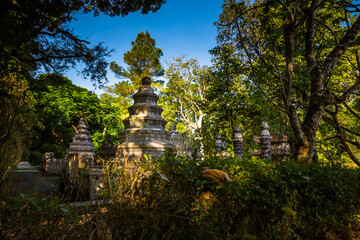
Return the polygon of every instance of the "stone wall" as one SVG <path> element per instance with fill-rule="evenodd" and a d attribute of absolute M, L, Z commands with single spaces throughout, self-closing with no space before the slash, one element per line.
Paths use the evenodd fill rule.
<path fill-rule="evenodd" d="M 43 167 L 43 171 L 47 174 L 56 175 L 62 175 L 66 164 L 66 159 L 64 158 L 54 158 L 54 153 L 52 152 L 46 152 L 44 155 Z"/>

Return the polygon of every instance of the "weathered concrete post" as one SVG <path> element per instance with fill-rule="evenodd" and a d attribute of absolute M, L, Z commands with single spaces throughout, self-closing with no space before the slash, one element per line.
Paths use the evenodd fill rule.
<path fill-rule="evenodd" d="M 241 127 L 238 125 L 237 125 L 234 130 L 233 141 L 234 152 L 237 158 L 243 159 L 243 137 L 241 133 Z"/>
<path fill-rule="evenodd" d="M 269 130 L 269 125 L 267 122 L 263 121 L 261 124 L 260 143 L 260 147 L 261 153 L 260 158 L 263 159 L 267 160 L 271 158 L 271 136 Z"/>

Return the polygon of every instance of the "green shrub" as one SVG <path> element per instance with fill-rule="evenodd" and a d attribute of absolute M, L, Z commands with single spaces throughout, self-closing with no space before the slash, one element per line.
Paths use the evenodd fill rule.
<path fill-rule="evenodd" d="M 175 155 L 168 154 L 162 160 L 155 163 L 148 164 L 146 171 L 151 170 L 156 173 L 162 172 L 170 181 L 163 181 L 158 173 L 142 179 L 138 189 L 141 196 L 137 199 L 123 197 L 114 204 L 109 214 L 114 236 L 120 239 L 159 239 L 163 238 L 182 239 L 332 239 L 351 239 L 358 229 L 359 225 L 359 205 L 360 187 L 359 170 L 344 168 L 337 166 L 322 166 L 318 164 L 305 165 L 300 163 L 289 161 L 283 162 L 276 166 L 271 163 L 265 163 L 255 158 L 243 160 L 235 158 L 225 158 L 217 157 L 201 162 L 196 162 L 187 158 L 176 158 Z M 200 174 L 202 166 L 207 166 L 226 171 L 232 180 L 223 187 L 201 178 Z M 201 193 L 211 191 L 217 199 L 208 208 L 201 205 Z"/>
<path fill-rule="evenodd" d="M 116 163 L 111 163 L 108 169 L 116 170 L 109 176 L 111 188 L 105 191 L 103 196 L 112 200 L 110 205 L 94 206 L 85 210 L 73 208 L 57 199 L 30 198 L 22 199 L 20 204 L 7 204 L 0 213 L 2 218 L 2 232 L 5 237 L 26 234 L 32 238 L 72 239 L 76 236 L 84 236 L 76 239 L 87 239 L 102 226 L 111 232 L 113 239 L 356 239 L 360 237 L 360 200 L 360 170 L 336 166 L 325 166 L 318 164 L 302 164 L 288 160 L 278 164 L 266 163 L 254 157 L 245 159 L 214 157 L 201 162 L 167 152 L 163 159 L 155 162 L 150 160 L 125 166 L 120 169 L 116 168 Z M 202 167 L 209 167 L 227 172 L 232 181 L 221 185 L 208 179 L 201 177 Z M 211 193 L 213 198 L 204 198 L 204 193 Z"/>

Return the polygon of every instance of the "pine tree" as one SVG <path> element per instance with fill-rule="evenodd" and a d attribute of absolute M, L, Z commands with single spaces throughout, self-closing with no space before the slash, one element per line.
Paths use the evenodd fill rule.
<path fill-rule="evenodd" d="M 110 68 L 115 74 L 117 76 L 121 78 L 125 78 L 130 80 L 134 88 L 136 88 L 140 85 L 142 77 L 146 76 L 153 77 L 159 77 L 164 75 L 164 70 L 160 62 L 160 58 L 163 54 L 160 48 L 155 47 L 155 39 L 151 38 L 150 34 L 147 30 L 146 32 L 140 32 L 137 36 L 136 40 L 131 43 L 132 49 L 124 54 L 124 62 L 129 66 L 126 70 L 115 62 L 111 62 Z"/>
<path fill-rule="evenodd" d="M 164 75 L 164 71 L 159 59 L 163 54 L 160 48 L 155 47 L 155 40 L 151 38 L 150 34 L 147 30 L 146 32 L 140 32 L 137 36 L 136 40 L 131 43 L 132 49 L 125 53 L 123 60 L 128 65 L 127 69 L 114 62 L 111 62 L 110 67 L 117 77 L 121 78 L 122 80 L 111 86 L 105 87 L 106 93 L 101 95 L 101 100 L 109 102 L 112 108 L 126 109 L 126 108 L 130 107 L 132 101 L 131 97 L 135 92 L 137 88 L 141 85 L 141 80 L 144 76 L 155 77 L 159 77 Z M 124 119 L 128 114 L 124 114 L 118 117 Z"/>

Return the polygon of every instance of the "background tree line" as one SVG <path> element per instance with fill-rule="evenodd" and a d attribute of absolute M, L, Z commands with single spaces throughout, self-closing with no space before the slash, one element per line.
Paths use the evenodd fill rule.
<path fill-rule="evenodd" d="M 1 83 L 0 94 L 2 118 L 0 140 L 2 169 L 7 169 L 9 159 L 32 158 L 44 151 L 51 150 L 63 155 L 72 136 L 72 130 L 81 116 L 85 117 L 93 132 L 93 138 L 97 146 L 107 132 L 115 137 L 122 128 L 122 121 L 127 115 L 126 109 L 131 103 L 131 96 L 139 86 L 140 79 L 147 75 L 153 77 L 155 88 L 161 96 L 159 103 L 164 109 L 163 117 L 169 122 L 167 129 L 175 122 L 181 133 L 193 136 L 192 147 L 198 146 L 207 157 L 213 154 L 214 137 L 217 132 L 223 135 L 230 152 L 232 152 L 231 139 L 235 125 L 242 126 L 246 150 L 254 147 L 253 135 L 258 135 L 260 122 L 265 120 L 269 122 L 273 132 L 290 135 L 294 158 L 304 163 L 326 159 L 332 162 L 342 162 L 349 158 L 359 165 L 359 138 L 359 60 L 357 47 L 359 26 L 357 5 L 349 1 L 257 1 L 250 3 L 242 1 L 226 0 L 216 25 L 218 29 L 218 45 L 210 51 L 213 56 L 213 66 L 201 66 L 197 60 L 179 56 L 174 58 L 165 69 L 160 62 L 162 51 L 148 32 L 141 32 L 132 43 L 132 47 L 124 56 L 125 67 L 112 62 L 109 67 L 120 80 L 116 85 L 105 87 L 106 93 L 99 97 L 84 89 L 74 85 L 60 74 L 80 62 L 86 63 L 82 75 L 100 86 L 106 81 L 106 57 L 111 51 L 100 45 L 93 45 L 82 39 L 67 27 L 67 23 L 76 20 L 76 14 L 81 12 L 124 16 L 137 10 L 145 13 L 159 9 L 164 1 L 147 1 L 135 4 L 131 0 L 119 5 L 105 1 L 79 1 L 68 3 L 64 1 L 45 2 L 40 1 L 3 1 L 1 11 L 1 30 L 5 36 L 0 41 L 1 51 Z"/>
<path fill-rule="evenodd" d="M 70 68 L 81 62 L 85 65 L 81 73 L 83 77 L 100 86 L 106 81 L 106 68 L 108 64 L 105 59 L 112 51 L 100 44 L 94 45 L 78 36 L 69 28 L 68 23 L 76 20 L 76 15 L 80 13 L 92 13 L 95 17 L 101 13 L 111 16 L 125 16 L 130 13 L 139 11 L 144 14 L 157 11 L 165 1 L 161 0 L 153 0 L 97 1 L 87 0 L 71 1 L 63 0 L 59 1 L 27 0 L 15 1 L 5 0 L 0 2 L 0 31 L 3 36 L 0 41 L 0 169 L 1 183 L 12 164 L 20 160 L 25 150 L 31 148 L 33 139 L 44 139 L 43 133 L 49 131 L 58 138 L 54 140 L 50 138 L 48 142 L 61 141 L 69 138 L 62 127 L 67 128 L 74 123 L 76 117 L 92 111 L 90 107 L 96 105 L 95 97 L 86 91 L 75 86 L 60 75 Z M 45 102 L 50 104 L 56 95 L 64 100 L 59 107 L 53 105 L 54 109 L 46 108 Z M 55 116 L 59 117 L 56 122 L 46 122 L 36 121 L 40 118 L 44 120 Z M 80 108 L 75 109 L 70 106 L 70 101 Z M 99 124 L 99 120 L 93 120 L 94 125 Z M 65 92 L 60 92 L 58 88 L 64 88 Z M 50 110 L 51 114 L 47 115 L 46 111 Z M 60 146 L 60 153 L 64 146 Z M 79 93 L 75 97 L 75 91 Z M 110 111 L 106 107 L 104 111 Z"/>
<path fill-rule="evenodd" d="M 114 136 L 123 129 L 122 120 L 127 117 L 126 108 L 132 104 L 131 95 L 137 90 L 141 77 L 148 75 L 154 79 L 153 86 L 160 95 L 159 105 L 164 108 L 163 117 L 168 120 L 167 131 L 174 122 L 179 132 L 190 137 L 188 144 L 204 153 L 203 161 L 166 152 L 162 161 L 146 161 L 136 172 L 124 169 L 112 188 L 104 191 L 104 198 L 112 200 L 105 212 L 103 206 L 71 208 L 62 197 L 21 196 L 13 201 L 1 200 L 0 216 L 2 225 L 0 235 L 7 239 L 17 237 L 32 238 L 94 238 L 94 225 L 100 225 L 115 238 L 138 239 L 142 238 L 207 239 L 352 239 L 360 236 L 359 213 L 360 184 L 358 168 L 342 167 L 351 161 L 359 165 L 360 151 L 360 137 L 359 60 L 358 51 L 360 24 L 359 15 L 360 5 L 350 0 L 298 0 L 294 1 L 278 0 L 246 1 L 224 0 L 222 11 L 216 24 L 218 31 L 217 46 L 212 49 L 213 62 L 212 66 L 201 66 L 197 60 L 178 55 L 164 68 L 160 61 L 162 51 L 147 31 L 139 33 L 131 48 L 124 56 L 125 67 L 111 62 L 111 71 L 120 78 L 119 83 L 105 88 L 106 92 L 100 96 L 75 85 L 61 74 L 80 62 L 85 63 L 82 75 L 101 86 L 106 82 L 106 57 L 111 51 L 100 45 L 93 45 L 80 37 L 67 27 L 67 23 L 74 21 L 78 13 L 106 14 L 112 16 L 123 16 L 138 11 L 145 13 L 158 10 L 165 0 L 136 0 L 114 1 L 97 0 L 59 1 L 27 0 L 19 1 L 3 0 L 0 4 L 0 52 L 0 191 L 7 171 L 20 160 L 41 161 L 43 151 L 54 151 L 58 157 L 64 156 L 80 116 L 86 119 L 97 147 L 107 132 Z M 260 122 L 268 121 L 272 132 L 289 135 L 292 146 L 292 155 L 289 161 L 277 162 L 260 160 L 249 155 L 248 150 L 255 147 L 253 136 L 260 133 Z M 244 138 L 244 158 L 214 156 L 214 135 L 221 133 L 229 152 L 233 154 L 231 139 L 235 125 L 241 125 Z M 205 167 L 225 171 L 232 180 L 206 179 L 202 174 Z M 147 174 L 150 172 L 163 174 L 171 181 L 166 181 L 158 174 Z M 134 187 L 138 179 L 142 179 L 140 187 Z M 204 192 L 213 197 L 206 200 Z M 141 197 L 134 201 L 135 194 Z M 101 224 L 94 224 L 100 219 Z"/>
<path fill-rule="evenodd" d="M 213 51 L 218 63 L 227 65 L 228 72 L 220 72 L 220 76 L 226 78 L 227 74 L 242 78 L 243 84 L 250 86 L 252 92 L 259 93 L 271 110 L 276 112 L 279 118 L 278 123 L 293 139 L 294 158 L 303 162 L 318 161 L 319 157 L 328 159 L 332 161 L 341 161 L 341 157 L 348 157 L 359 166 L 359 90 L 360 86 L 358 49 L 360 25 L 359 12 L 359 5 L 352 1 L 258 1 L 250 2 L 229 0 L 224 2 L 223 9 L 216 24 L 218 29 L 218 45 Z"/>

